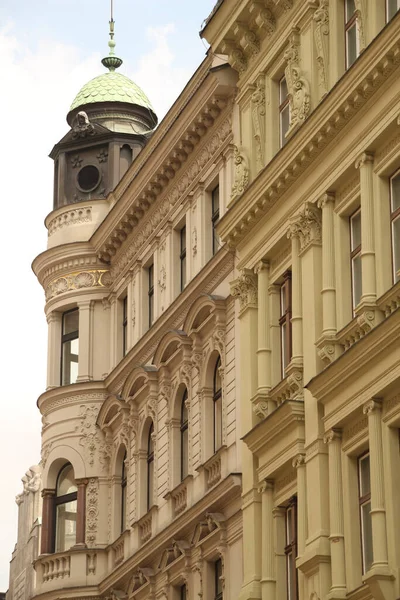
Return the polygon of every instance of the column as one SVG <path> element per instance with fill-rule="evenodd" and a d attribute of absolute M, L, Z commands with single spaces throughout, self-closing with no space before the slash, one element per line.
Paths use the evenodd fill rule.
<path fill-rule="evenodd" d="M 261 596 L 262 600 L 271 600 L 275 598 L 276 590 L 275 567 L 274 525 L 274 520 L 273 516 L 274 504 L 273 497 L 274 489 L 273 482 L 266 480 L 262 484 L 259 490 L 262 500 L 262 554 L 261 577 Z"/>
<path fill-rule="evenodd" d="M 302 287 L 301 280 L 302 280 L 300 252 L 300 243 L 297 234 L 291 233 L 292 257 L 292 341 L 292 362 L 302 366 L 303 360 L 303 343 L 302 320 Z"/>
<path fill-rule="evenodd" d="M 62 313 L 54 311 L 46 316 L 48 327 L 48 337 L 47 360 L 47 389 L 49 389 L 60 386 L 60 376 L 61 354 L 62 319 Z"/>
<path fill-rule="evenodd" d="M 92 364 L 93 338 L 93 312 L 94 302 L 91 300 L 86 300 L 84 301 L 78 302 L 79 314 L 79 352 L 78 373 L 77 382 L 88 381 L 93 380 Z"/>
<path fill-rule="evenodd" d="M 334 209 L 335 195 L 331 193 L 327 193 L 322 196 L 318 202 L 318 206 L 322 209 L 322 299 L 323 321 L 323 335 L 328 337 L 336 335 L 336 300 L 335 277 L 335 259 L 334 236 Z"/>
<path fill-rule="evenodd" d="M 255 271 L 257 275 L 258 293 L 258 342 L 257 357 L 258 375 L 257 398 L 258 402 L 262 400 L 266 401 L 271 387 L 271 352 L 270 329 L 269 290 L 269 263 L 265 261 L 260 261 L 256 266 Z M 267 414 L 271 411 L 273 407 L 268 407 Z"/>
<path fill-rule="evenodd" d="M 345 548 L 344 543 L 343 490 L 341 458 L 341 431 L 333 429 L 325 434 L 324 441 L 328 445 L 329 461 L 329 488 L 330 530 L 331 566 L 331 573 L 332 583 L 330 593 L 330 598 L 344 598 L 346 594 Z"/>
<path fill-rule="evenodd" d="M 361 257 L 362 279 L 362 290 L 361 303 L 365 305 L 375 304 L 376 298 L 376 284 L 375 261 L 374 238 L 374 222 L 373 199 L 373 165 L 374 159 L 372 154 L 368 153 L 363 153 L 356 163 L 356 167 L 360 172 L 361 217 Z"/>
<path fill-rule="evenodd" d="M 297 557 L 300 557 L 304 555 L 307 533 L 307 498 L 306 479 L 305 454 L 299 454 L 292 460 L 292 465 L 297 471 Z M 300 600 L 305 599 L 304 590 L 304 573 L 298 569 L 298 580 L 299 596 Z"/>
<path fill-rule="evenodd" d="M 257 345 L 258 331 L 257 290 L 257 278 L 252 270 L 244 269 L 238 278 L 231 283 L 231 296 L 239 298 L 240 344 L 240 381 L 242 393 L 241 398 L 241 431 L 239 435 L 243 436 L 253 428 L 257 421 L 252 402 L 257 390 Z M 258 482 L 256 472 L 256 458 L 242 441 L 242 486 L 243 544 L 245 550 L 243 557 L 243 582 L 239 600 L 255 600 L 261 598 L 261 505 L 261 501 L 258 491 Z"/>
<path fill-rule="evenodd" d="M 370 474 L 371 496 L 371 519 L 372 523 L 373 557 L 374 559 L 372 568 L 388 569 L 388 560 L 387 539 L 383 473 L 384 471 L 383 462 L 381 408 L 381 404 L 380 400 L 374 399 L 365 404 L 363 408 L 364 414 L 368 415 L 369 444 L 370 454 Z"/>
<path fill-rule="evenodd" d="M 54 507 L 55 489 L 43 489 L 42 492 L 43 501 L 42 510 L 41 544 L 40 554 L 47 554 L 54 551 Z"/>
<path fill-rule="evenodd" d="M 76 539 L 75 546 L 86 547 L 85 540 L 86 512 L 86 488 L 88 481 L 87 479 L 76 479 L 77 489 L 77 512 L 76 535 Z"/>

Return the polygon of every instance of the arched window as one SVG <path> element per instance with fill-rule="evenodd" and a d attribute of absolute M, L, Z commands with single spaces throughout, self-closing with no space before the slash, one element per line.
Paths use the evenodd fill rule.
<path fill-rule="evenodd" d="M 153 493 L 154 495 L 154 445 L 153 440 L 154 426 L 153 422 L 150 427 L 148 437 L 147 460 L 147 511 L 151 508 L 154 502 Z"/>
<path fill-rule="evenodd" d="M 214 444 L 214 453 L 222 446 L 222 391 L 221 378 L 220 374 L 221 360 L 219 356 L 215 366 L 214 372 L 213 385 L 213 422 Z"/>
<path fill-rule="evenodd" d="M 121 485 L 121 533 L 125 532 L 126 526 L 126 517 L 127 495 L 127 480 L 126 465 L 127 453 L 125 449 L 125 451 L 122 462 Z"/>
<path fill-rule="evenodd" d="M 182 397 L 181 408 L 180 434 L 181 446 L 181 481 L 183 481 L 188 474 L 188 410 L 186 405 L 188 397 L 188 393 L 186 387 Z"/>
<path fill-rule="evenodd" d="M 77 487 L 74 478 L 74 472 L 71 464 L 68 464 L 63 467 L 58 476 L 56 486 L 55 509 L 55 520 L 56 524 L 55 539 L 55 552 L 62 552 L 67 550 L 74 546 L 76 542 L 77 501 Z"/>

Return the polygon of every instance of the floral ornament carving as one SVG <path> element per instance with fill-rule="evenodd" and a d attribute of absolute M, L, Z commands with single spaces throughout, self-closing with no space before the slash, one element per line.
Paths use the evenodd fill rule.
<path fill-rule="evenodd" d="M 53 441 L 43 445 L 41 452 L 41 459 L 40 464 L 43 469 L 44 469 L 49 455 L 53 445 Z"/>
<path fill-rule="evenodd" d="M 98 429 L 96 423 L 97 416 L 99 411 L 99 407 L 95 405 L 88 405 L 90 406 L 81 405 L 79 414 L 80 420 L 80 424 L 76 426 L 76 430 L 80 436 L 80 444 L 84 449 L 88 459 L 88 464 L 93 467 L 94 461 L 95 453 L 101 442 L 99 438 Z"/>
<path fill-rule="evenodd" d="M 265 130 L 265 116 L 266 112 L 265 107 L 266 100 L 265 93 L 265 79 L 264 75 L 260 75 L 256 82 L 256 88 L 253 93 L 251 98 L 252 104 L 252 113 L 253 131 L 256 147 L 256 165 L 257 171 L 261 170 L 264 165 Z"/>
<path fill-rule="evenodd" d="M 241 312 L 250 307 L 257 307 L 258 294 L 257 281 L 257 277 L 252 270 L 247 269 L 243 269 L 240 276 L 230 284 L 232 296 L 239 298 L 240 308 Z"/>
<path fill-rule="evenodd" d="M 223 366 L 224 364 L 225 350 L 225 330 L 223 329 L 217 329 L 213 334 L 213 343 L 214 347 L 218 352 L 221 358 L 221 362 Z"/>
<path fill-rule="evenodd" d="M 85 537 L 88 547 L 92 547 L 96 544 L 96 540 L 98 524 L 99 508 L 98 510 L 99 492 L 98 478 L 90 478 L 86 490 L 86 535 Z"/>
<path fill-rule="evenodd" d="M 108 151 L 106 149 L 102 149 L 96 156 L 98 160 L 99 163 L 103 163 L 107 162 L 108 155 Z"/>
<path fill-rule="evenodd" d="M 170 383 L 164 382 L 163 381 L 160 385 L 159 391 L 161 398 L 163 398 L 167 404 L 169 406 L 172 390 Z"/>
<path fill-rule="evenodd" d="M 180 377 L 181 381 L 185 384 L 188 389 L 190 389 L 191 385 L 192 367 L 191 363 L 186 361 L 184 361 L 180 369 Z"/>
<path fill-rule="evenodd" d="M 300 252 L 305 251 L 310 245 L 315 244 L 320 245 L 322 240 L 322 232 L 321 211 L 313 204 L 309 202 L 306 202 L 302 211 L 295 217 L 291 221 L 288 236 L 289 237 L 295 236 L 299 238 L 300 244 Z"/>
<path fill-rule="evenodd" d="M 165 290 L 166 288 L 166 270 L 165 265 L 162 265 L 160 269 L 159 277 L 158 281 L 159 287 L 162 289 L 160 290 Z"/>
<path fill-rule="evenodd" d="M 192 252 L 194 258 L 197 254 L 197 229 L 195 226 L 192 231 Z"/>
<path fill-rule="evenodd" d="M 49 300 L 54 297 L 72 290 L 95 287 L 108 287 L 110 280 L 109 271 L 103 270 L 95 270 L 91 271 L 87 271 L 75 273 L 53 280 L 46 288 L 46 299 Z"/>
<path fill-rule="evenodd" d="M 83 161 L 83 159 L 81 159 L 79 155 L 76 155 L 71 158 L 71 163 L 73 168 L 79 168 L 81 165 Z"/>
<path fill-rule="evenodd" d="M 234 153 L 234 168 L 235 174 L 234 182 L 231 193 L 231 201 L 234 200 L 243 194 L 249 183 L 249 172 L 248 161 L 242 149 L 240 152 L 239 147 L 235 146 Z"/>
<path fill-rule="evenodd" d="M 329 0 L 320 0 L 319 6 L 315 11 L 313 17 L 315 24 L 314 37 L 317 53 L 317 60 L 319 79 L 319 85 L 324 96 L 328 91 L 328 67 L 329 47 L 328 43 L 329 39 Z"/>
<path fill-rule="evenodd" d="M 300 44 L 299 32 L 298 28 L 294 28 L 290 37 L 289 45 L 284 54 L 284 59 L 287 64 L 285 71 L 285 75 L 288 89 L 288 93 L 290 108 L 290 124 L 287 136 L 298 126 L 304 122 L 310 111 L 310 87 L 308 82 L 301 70 L 300 65 L 300 58 L 299 54 Z"/>

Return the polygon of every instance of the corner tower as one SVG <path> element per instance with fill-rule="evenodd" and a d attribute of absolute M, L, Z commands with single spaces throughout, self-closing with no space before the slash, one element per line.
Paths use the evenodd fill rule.
<path fill-rule="evenodd" d="M 78 93 L 72 103 L 66 119 L 71 129 L 54 147 L 49 156 L 54 160 L 54 211 L 66 206 L 82 202 L 105 199 L 116 186 L 133 160 L 145 145 L 157 124 L 157 117 L 146 94 L 131 79 L 116 71 L 124 62 L 114 54 L 114 22 L 111 18 L 110 27 L 109 55 L 102 59 L 102 63 L 108 70 L 85 84 Z M 49 239 L 49 247 L 54 245 Z M 100 211 L 102 219 L 104 211 Z M 98 220 L 92 224 L 98 225 Z"/>

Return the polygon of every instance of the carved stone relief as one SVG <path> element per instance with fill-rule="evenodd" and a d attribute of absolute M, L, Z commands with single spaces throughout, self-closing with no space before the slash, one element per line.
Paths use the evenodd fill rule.
<path fill-rule="evenodd" d="M 234 182 L 231 193 L 231 201 L 236 199 L 243 194 L 249 183 L 249 172 L 248 161 L 242 149 L 240 152 L 239 147 L 235 146 L 234 155 Z"/>
<path fill-rule="evenodd" d="M 90 478 L 86 490 L 86 542 L 89 547 L 93 547 L 96 543 L 99 510 L 98 509 L 98 503 L 99 487 L 97 478 Z"/>
<path fill-rule="evenodd" d="M 288 93 L 290 108 L 290 125 L 287 135 L 289 135 L 296 127 L 304 122 L 310 111 L 310 86 L 301 69 L 300 64 L 300 42 L 299 31 L 297 28 L 292 31 L 288 47 L 284 54 L 284 58 L 287 64 L 285 71 L 285 75 L 288 89 Z"/>
<path fill-rule="evenodd" d="M 256 166 L 257 172 L 263 168 L 264 164 L 265 132 L 265 113 L 266 115 L 265 106 L 266 102 L 265 85 L 265 76 L 261 73 L 256 82 L 256 88 L 251 97 L 252 103 L 252 112 L 253 132 L 256 148 Z"/>
<path fill-rule="evenodd" d="M 314 37 L 317 53 L 317 60 L 319 80 L 319 85 L 324 96 L 328 91 L 328 80 L 329 36 L 329 0 L 320 0 L 319 6 L 315 11 L 313 17 L 315 24 Z"/>

